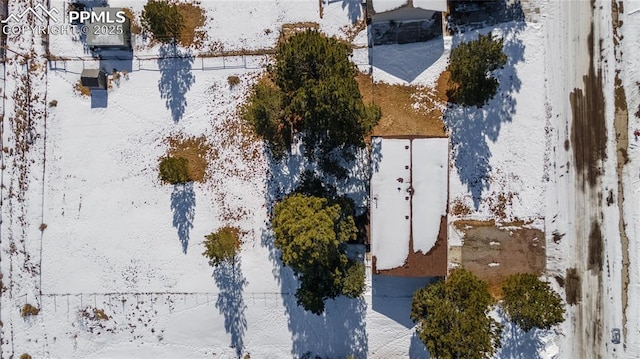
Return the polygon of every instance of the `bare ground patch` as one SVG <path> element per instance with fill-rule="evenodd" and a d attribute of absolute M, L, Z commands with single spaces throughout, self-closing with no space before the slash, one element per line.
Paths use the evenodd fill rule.
<path fill-rule="evenodd" d="M 501 287 L 503 280 L 511 274 L 520 273 L 529 273 L 540 274 L 545 270 L 546 260 L 545 236 L 542 230 L 524 227 L 522 223 L 515 223 L 505 224 L 504 227 L 496 226 L 493 221 L 458 221 L 453 223 L 459 231 L 464 234 L 462 250 L 462 265 L 488 283 L 491 293 L 496 297 L 501 297 Z"/>
<path fill-rule="evenodd" d="M 443 111 L 447 101 L 446 94 L 446 84 L 448 77 L 445 73 L 441 76 L 435 89 L 426 87 L 422 87 L 402 85 L 394 85 L 383 83 L 374 83 L 370 75 L 360 74 L 356 78 L 365 103 L 374 103 L 381 107 L 382 116 L 378 124 L 373 131 L 374 136 L 414 135 L 431 136 L 442 136 L 446 134 L 444 124 L 442 120 Z"/>
<path fill-rule="evenodd" d="M 189 178 L 197 182 L 204 182 L 207 177 L 207 172 L 212 153 L 212 148 L 204 136 L 196 137 L 186 137 L 182 135 L 176 135 L 165 139 L 169 146 L 168 155 L 172 157 L 183 158 L 188 161 L 188 168 Z"/>
<path fill-rule="evenodd" d="M 178 41 L 182 46 L 189 47 L 193 45 L 197 48 L 200 48 L 206 38 L 206 33 L 202 28 L 206 21 L 205 11 L 195 3 L 181 3 L 177 5 L 177 9 L 183 19 L 183 24 L 184 26 L 179 37 Z"/>
<path fill-rule="evenodd" d="M 577 304 L 580 300 L 581 296 L 581 278 L 578 273 L 576 268 L 568 268 L 566 271 L 566 278 L 565 276 L 564 281 L 566 296 L 566 300 L 569 305 L 573 305 Z"/>

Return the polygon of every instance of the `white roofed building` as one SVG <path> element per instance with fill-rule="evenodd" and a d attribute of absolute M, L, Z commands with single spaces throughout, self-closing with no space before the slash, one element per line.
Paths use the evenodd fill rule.
<path fill-rule="evenodd" d="M 448 267 L 447 252 L 448 167 L 449 149 L 449 138 L 408 137 L 404 138 L 374 137 L 372 141 L 372 164 L 370 218 L 370 241 L 373 260 L 373 274 L 382 274 L 418 277 L 431 277 L 446 276 Z"/>

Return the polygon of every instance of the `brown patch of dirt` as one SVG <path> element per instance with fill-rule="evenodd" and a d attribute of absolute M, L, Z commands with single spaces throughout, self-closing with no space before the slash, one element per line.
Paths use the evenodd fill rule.
<path fill-rule="evenodd" d="M 462 250 L 462 266 L 487 282 L 491 293 L 499 299 L 502 294 L 501 284 L 509 275 L 517 273 L 529 273 L 540 274 L 544 271 L 546 263 L 545 234 L 541 230 L 529 228 L 516 228 L 511 227 L 507 229 L 493 225 L 487 225 L 491 222 L 485 222 L 476 227 L 471 221 L 459 221 L 454 223 L 464 234 Z"/>
<path fill-rule="evenodd" d="M 78 94 L 82 96 L 90 97 L 91 95 L 91 90 L 87 87 L 82 85 L 80 80 L 79 80 L 75 83 L 74 87 L 74 91 Z"/>
<path fill-rule="evenodd" d="M 172 157 L 184 158 L 184 159 L 188 160 L 188 168 L 189 178 L 197 182 L 204 182 L 206 178 L 207 170 L 209 164 L 211 149 L 211 145 L 207 143 L 205 136 L 195 137 L 185 137 L 182 135 L 171 136 L 166 140 L 169 146 L 168 155 Z"/>
<path fill-rule="evenodd" d="M 569 305 L 573 305 L 577 304 L 580 300 L 581 296 L 581 278 L 578 273 L 576 268 L 569 268 L 566 270 L 565 283 L 566 301 Z"/>
<path fill-rule="evenodd" d="M 359 33 L 365 30 L 367 26 L 365 21 L 363 20 L 359 20 L 354 23 L 354 24 L 342 26 L 341 31 L 345 34 L 347 42 L 351 43 Z"/>
<path fill-rule="evenodd" d="M 281 31 L 279 41 L 280 42 L 288 40 L 291 36 L 299 32 L 303 32 L 310 29 L 319 30 L 320 26 L 317 22 L 297 22 L 295 23 L 289 23 L 281 25 Z"/>
<path fill-rule="evenodd" d="M 451 207 L 450 213 L 451 213 L 455 216 L 464 216 L 468 215 L 472 213 L 472 209 L 467 205 L 466 205 L 462 199 L 458 198 L 452 202 Z"/>
<path fill-rule="evenodd" d="M 447 100 L 445 89 L 440 89 L 440 85 L 435 89 L 423 87 L 400 85 L 392 85 L 384 83 L 374 83 L 370 75 L 359 74 L 356 78 L 365 103 L 374 103 L 381 107 L 382 117 L 373 131 L 373 136 L 393 136 L 414 135 L 440 137 L 446 136 L 445 128 L 442 118 L 443 110 Z M 440 82 L 446 83 L 446 75 L 443 74 Z M 417 102 L 418 106 L 414 107 Z"/>
<path fill-rule="evenodd" d="M 603 263 L 603 254 L 604 250 L 603 245 L 603 239 L 599 224 L 594 220 L 589 236 L 588 245 L 588 269 L 595 272 L 601 272 Z"/>
<path fill-rule="evenodd" d="M 424 254 L 420 251 L 414 253 L 413 246 L 413 240 L 410 238 L 409 249 L 409 254 L 403 266 L 389 270 L 376 270 L 376 259 L 374 255 L 372 262 L 373 274 L 407 277 L 443 277 L 447 275 L 448 266 L 447 251 L 447 218 L 443 215 L 440 225 L 440 229 L 437 240 L 434 246 L 428 253 Z"/>
<path fill-rule="evenodd" d="M 206 18 L 204 10 L 195 3 L 180 3 L 176 5 L 179 12 L 183 19 L 183 27 L 178 41 L 182 46 L 189 47 L 193 45 L 197 48 L 200 48 L 206 37 L 206 32 L 201 28 L 205 25 Z"/>
<path fill-rule="evenodd" d="M 143 31 L 136 16 L 130 8 L 123 8 L 122 10 L 125 14 L 125 16 L 129 19 L 130 25 L 130 30 L 132 34 L 139 34 Z"/>
<path fill-rule="evenodd" d="M 597 180 L 601 173 L 601 163 L 606 157 L 607 132 L 604 111 L 604 100 L 601 69 L 596 72 L 593 60 L 594 39 L 593 24 L 588 38 L 590 57 L 589 73 L 583 77 L 585 90 L 577 88 L 570 94 L 570 100 L 572 111 L 572 117 L 571 142 L 574 146 L 574 158 L 578 173 L 582 172 L 581 180 L 583 185 L 587 184 L 591 187 L 596 186 Z"/>

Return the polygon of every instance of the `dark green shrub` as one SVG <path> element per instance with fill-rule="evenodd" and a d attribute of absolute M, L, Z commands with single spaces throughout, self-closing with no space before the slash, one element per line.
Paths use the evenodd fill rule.
<path fill-rule="evenodd" d="M 202 243 L 205 245 L 205 252 L 202 254 L 209 259 L 209 264 L 214 267 L 224 262 L 233 262 L 240 247 L 240 231 L 236 228 L 227 226 L 220 228 L 217 232 L 204 236 L 206 240 Z"/>
<path fill-rule="evenodd" d="M 188 169 L 188 160 L 183 158 L 171 157 L 164 157 L 160 160 L 159 169 L 159 178 L 164 182 L 171 184 L 176 184 L 185 183 L 190 181 Z"/>

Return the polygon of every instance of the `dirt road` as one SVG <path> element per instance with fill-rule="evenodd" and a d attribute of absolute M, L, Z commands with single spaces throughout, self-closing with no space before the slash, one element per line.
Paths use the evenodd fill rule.
<path fill-rule="evenodd" d="M 611 289 L 612 281 L 608 265 L 611 254 L 604 237 L 605 230 L 603 218 L 603 178 L 607 156 L 607 135 L 608 131 L 605 90 L 602 55 L 603 32 L 612 28 L 603 29 L 600 24 L 605 12 L 610 10 L 599 1 L 550 1 L 547 42 L 547 87 L 548 103 L 553 110 L 547 117 L 555 132 L 554 140 L 555 172 L 550 207 L 556 210 L 547 228 L 565 234 L 558 249 L 564 255 L 566 300 L 571 304 L 567 313 L 569 326 L 566 350 L 560 357 L 575 358 L 616 358 L 615 348 L 608 344 L 611 319 L 604 317 L 617 309 L 612 293 L 620 293 Z M 621 316 L 619 310 L 612 318 Z"/>

